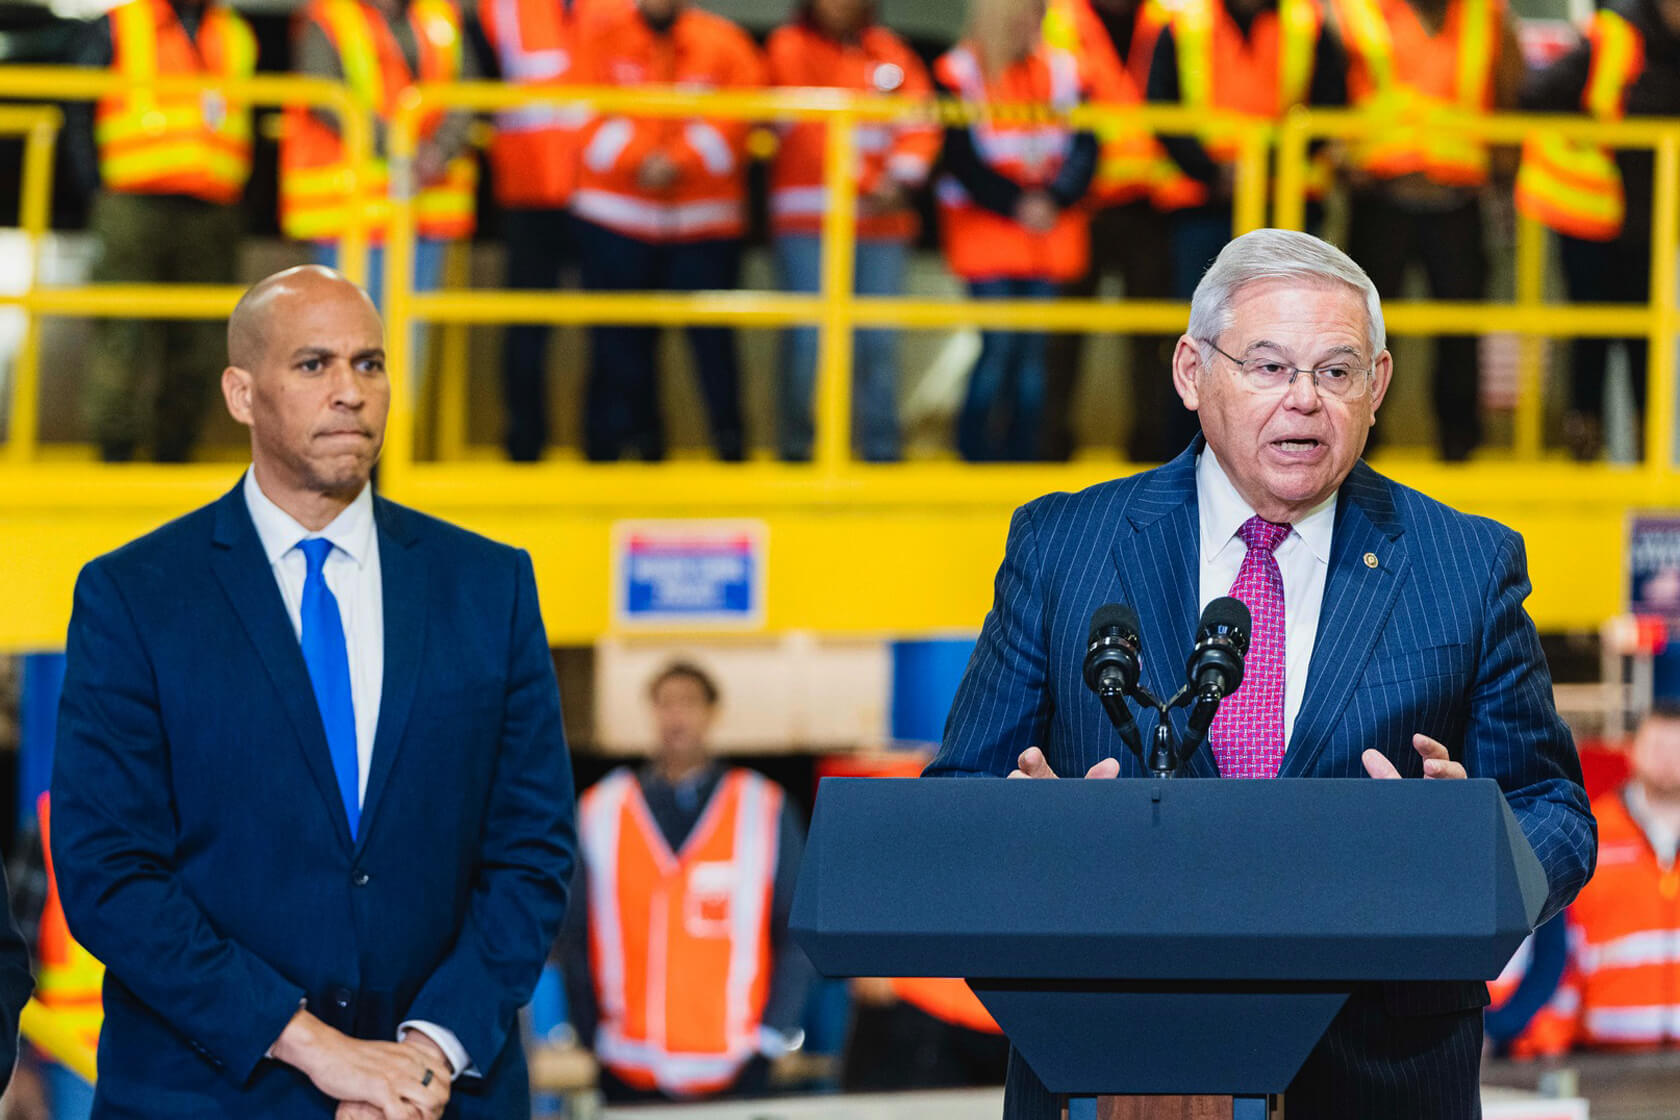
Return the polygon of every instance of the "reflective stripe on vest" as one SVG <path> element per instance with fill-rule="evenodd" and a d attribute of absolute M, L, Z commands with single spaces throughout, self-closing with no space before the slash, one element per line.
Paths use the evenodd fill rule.
<path fill-rule="evenodd" d="M 633 1085 L 685 1096 L 725 1087 L 755 1052 L 770 972 L 769 931 L 771 894 L 776 871 L 782 794 L 776 786 L 751 771 L 733 770 L 723 777 L 679 853 L 673 853 L 648 810 L 633 773 L 619 769 L 586 794 L 580 807 L 580 837 L 589 878 L 589 934 L 600 1020 L 596 1042 L 597 1057 L 620 1078 Z"/>
<path fill-rule="evenodd" d="M 1158 163 L 1166 156 L 1151 132 L 1131 125 L 1119 115 L 1103 119 L 1093 131 L 1099 143 L 1098 160 L 1088 197 L 1103 206 L 1123 203 L 1146 194 L 1159 173 Z M 1135 107 L 1142 102 L 1141 93 L 1124 63 L 1115 56 L 1111 64 L 1107 56 L 1112 54 L 1105 29 L 1089 7 L 1089 0 L 1060 0 L 1047 8 L 1042 35 L 1047 44 L 1069 52 L 1087 69 L 1114 67 L 1118 72 L 1107 75 L 1107 84 L 1114 88 L 1114 99 L 1104 98 L 1102 89 L 1094 87 L 1095 100 L 1110 107 Z M 1085 37 L 1101 35 L 1104 43 L 1086 44 Z"/>
<path fill-rule="evenodd" d="M 97 1047 L 102 1021 L 102 985 L 105 968 L 70 935 L 58 891 L 50 844 L 50 795 L 44 792 L 37 801 L 39 826 L 47 879 L 47 890 L 39 923 L 37 951 L 39 963 L 36 997 L 72 1026 L 88 1046 Z"/>
<path fill-rule="evenodd" d="M 238 201 L 251 170 L 251 119 L 248 105 L 231 102 L 219 92 L 161 94 L 152 89 L 138 88 L 98 101 L 95 129 L 101 179 L 107 189 L 124 193 L 183 194 L 226 205 Z M 254 35 L 242 17 L 219 5 L 210 5 L 203 13 L 196 43 L 190 39 L 167 0 L 130 0 L 109 12 L 114 70 L 128 78 L 145 79 L 163 76 L 211 75 L 230 81 L 244 81 L 254 73 L 257 53 Z"/>
<path fill-rule="evenodd" d="M 1383 179 L 1419 173 L 1448 186 L 1478 186 L 1486 181 L 1488 170 L 1487 146 L 1470 137 L 1440 128 L 1434 119 L 1444 111 L 1482 112 L 1491 107 L 1491 82 L 1497 30 L 1503 11 L 1489 0 L 1451 0 L 1440 32 L 1430 36 L 1407 0 L 1335 0 L 1339 21 L 1348 44 L 1364 68 L 1367 89 L 1353 91 L 1356 105 L 1385 118 L 1370 137 L 1349 145 L 1350 162 Z M 1409 42 L 1401 60 L 1421 63 L 1423 52 L 1451 53 L 1452 90 L 1422 89 L 1399 73 L 1394 22 L 1407 21 Z"/>
<path fill-rule="evenodd" d="M 381 13 L 359 0 L 317 0 L 308 10 L 337 50 L 352 96 L 388 122 L 400 91 L 417 81 L 449 83 L 460 76 L 462 41 L 459 17 L 450 0 L 413 0 L 406 13 L 418 47 L 418 75 L 411 73 Z M 372 241 L 383 240 L 389 220 L 389 172 L 383 160 L 374 160 L 356 173 L 347 165 L 340 136 L 303 107 L 288 107 L 281 156 L 280 198 L 282 232 L 298 240 L 329 240 L 342 236 L 356 205 Z M 421 237 L 456 240 L 470 235 L 474 227 L 477 174 L 476 159 L 469 152 L 450 161 L 438 182 L 421 185 L 415 195 L 416 229 Z M 421 138 L 435 133 L 443 114 L 431 113 L 422 121 Z"/>
<path fill-rule="evenodd" d="M 1612 240 L 1621 232 L 1625 218 L 1625 196 L 1619 168 L 1606 148 L 1544 132 L 1526 137 L 1514 191 L 1518 212 L 1566 235 L 1591 240 Z M 1624 116 L 1626 91 L 1642 72 L 1644 61 L 1643 38 L 1637 28 L 1611 10 L 1601 9 L 1595 16 L 1590 35 L 1592 54 L 1588 82 L 1583 95 L 1583 108 L 1597 120 L 1614 121 Z"/>

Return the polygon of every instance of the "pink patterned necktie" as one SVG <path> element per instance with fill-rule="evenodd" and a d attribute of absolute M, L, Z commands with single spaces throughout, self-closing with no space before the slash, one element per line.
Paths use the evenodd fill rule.
<path fill-rule="evenodd" d="M 1238 535 L 1248 549 L 1229 594 L 1249 607 L 1253 622 L 1242 685 L 1224 700 L 1210 729 L 1210 743 L 1222 778 L 1271 778 L 1277 776 L 1284 754 L 1285 666 L 1285 610 L 1282 574 L 1274 552 L 1292 531 L 1289 524 L 1276 524 L 1254 515 L 1239 528 Z"/>

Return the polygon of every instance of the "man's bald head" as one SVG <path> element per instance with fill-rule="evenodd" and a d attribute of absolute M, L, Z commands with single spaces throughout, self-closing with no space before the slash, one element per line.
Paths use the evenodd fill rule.
<path fill-rule="evenodd" d="M 270 324 L 276 311 L 319 300 L 340 299 L 358 299 L 378 315 L 367 292 L 334 269 L 312 264 L 291 268 L 271 275 L 251 286 L 240 298 L 228 320 L 227 335 L 229 365 L 252 371 L 262 363 L 271 334 Z"/>

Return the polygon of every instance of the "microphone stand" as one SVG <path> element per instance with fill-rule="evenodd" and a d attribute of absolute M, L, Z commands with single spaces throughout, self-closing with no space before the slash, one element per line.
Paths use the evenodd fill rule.
<path fill-rule="evenodd" d="M 1196 691 L 1187 683 L 1165 702 L 1158 699 L 1139 682 L 1126 693 L 1140 705 L 1155 710 L 1157 720 L 1147 761 L 1135 734 L 1125 739 L 1140 761 L 1156 778 L 1169 779 L 1206 739 L 1207 731 L 1223 695 L 1211 687 Z M 1170 711 L 1192 704 L 1188 737 L 1181 743 L 1170 721 Z M 1110 701 L 1104 697 L 1105 710 L 1110 708 Z M 1115 715 L 1110 709 L 1111 721 Z"/>

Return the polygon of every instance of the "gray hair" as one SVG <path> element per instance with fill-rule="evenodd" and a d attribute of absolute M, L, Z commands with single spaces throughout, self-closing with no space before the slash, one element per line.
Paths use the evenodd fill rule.
<path fill-rule="evenodd" d="M 1205 361 L 1211 360 L 1210 344 L 1231 324 L 1231 306 L 1239 290 L 1252 282 L 1276 279 L 1292 280 L 1315 285 L 1344 284 L 1363 294 L 1368 315 L 1367 338 L 1372 362 L 1386 345 L 1386 332 L 1378 292 L 1365 271 L 1341 250 L 1317 237 L 1294 231 L 1267 228 L 1250 231 L 1228 243 L 1202 277 L 1192 296 L 1188 333 L 1196 341 Z"/>

